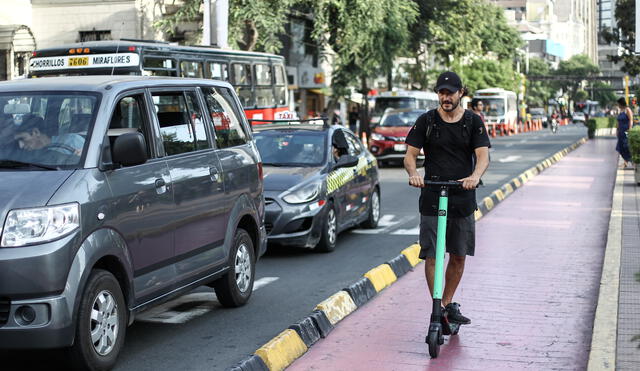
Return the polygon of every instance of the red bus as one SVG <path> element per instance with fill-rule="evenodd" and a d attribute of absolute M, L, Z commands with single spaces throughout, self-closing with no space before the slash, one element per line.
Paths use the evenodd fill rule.
<path fill-rule="evenodd" d="M 295 113 L 289 110 L 289 97 L 286 78 L 284 57 L 274 54 L 228 50 L 202 46 L 177 46 L 165 42 L 122 39 L 107 41 L 96 41 L 71 44 L 53 48 L 35 50 L 29 64 L 29 77 L 81 75 L 136 75 L 167 76 L 214 79 L 226 81 L 233 85 L 242 104 L 248 119 L 278 120 L 296 118 Z"/>

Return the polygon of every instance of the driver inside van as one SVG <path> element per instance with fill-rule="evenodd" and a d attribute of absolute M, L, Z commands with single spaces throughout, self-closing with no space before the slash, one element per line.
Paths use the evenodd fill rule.
<path fill-rule="evenodd" d="M 49 136 L 45 131 L 44 124 L 44 120 L 39 117 L 35 116 L 20 125 L 17 132 L 14 137 L 20 149 L 28 151 L 33 151 L 43 149 L 55 151 L 67 155 L 81 156 L 84 145 L 84 139 L 81 135 L 74 133 L 70 133 L 57 136 Z"/>

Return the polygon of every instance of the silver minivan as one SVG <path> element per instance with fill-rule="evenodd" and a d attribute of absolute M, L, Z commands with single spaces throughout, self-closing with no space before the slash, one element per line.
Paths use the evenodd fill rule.
<path fill-rule="evenodd" d="M 99 370 L 112 368 L 123 343 L 126 328 L 138 312 L 202 284 L 212 285 L 221 304 L 232 307 L 245 304 L 252 293 L 256 261 L 266 250 L 262 165 L 251 131 L 234 91 L 228 83 L 207 80 L 133 76 L 79 76 L 22 80 L 0 83 L 0 303 L 0 349 L 67 348 L 76 367 Z"/>

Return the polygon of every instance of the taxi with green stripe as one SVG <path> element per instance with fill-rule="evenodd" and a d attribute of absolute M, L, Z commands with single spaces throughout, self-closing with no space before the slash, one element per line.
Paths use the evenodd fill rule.
<path fill-rule="evenodd" d="M 267 121 L 253 122 L 254 137 L 263 162 L 265 202 L 266 206 L 265 221 L 270 246 L 295 246 L 329 252 L 336 248 L 339 233 L 353 227 L 376 228 L 380 217 L 380 188 L 377 161 L 355 134 L 343 126 L 326 124 L 326 120 L 314 119 L 310 120 Z"/>

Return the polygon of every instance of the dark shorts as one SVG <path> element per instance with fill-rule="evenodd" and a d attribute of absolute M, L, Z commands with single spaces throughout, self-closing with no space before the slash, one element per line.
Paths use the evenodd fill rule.
<path fill-rule="evenodd" d="M 473 214 L 466 217 L 447 218 L 446 245 L 446 252 L 459 256 L 464 256 L 466 255 L 473 256 L 475 251 L 475 215 Z M 437 235 L 437 216 L 429 216 L 421 215 L 420 224 L 420 238 L 419 240 L 421 248 L 419 256 L 421 259 L 430 258 L 435 258 L 435 254 Z"/>

